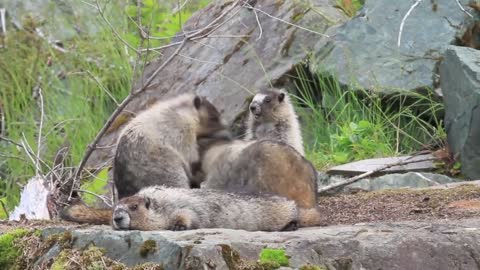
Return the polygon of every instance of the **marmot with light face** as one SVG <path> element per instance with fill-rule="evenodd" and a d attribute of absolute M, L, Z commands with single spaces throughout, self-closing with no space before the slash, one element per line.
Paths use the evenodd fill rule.
<path fill-rule="evenodd" d="M 250 112 L 247 127 L 247 131 L 245 140 L 261 140 L 265 139 L 269 140 L 282 142 L 292 146 L 304 157 L 304 151 L 303 142 L 298 117 L 288 94 L 282 90 L 272 88 L 259 91 L 254 97 L 249 107 Z"/>
<path fill-rule="evenodd" d="M 294 201 L 278 196 L 257 196 L 223 192 L 216 190 L 173 188 L 161 186 L 151 186 L 143 189 L 135 195 L 121 199 L 113 209 L 95 209 L 82 204 L 73 205 L 70 209 L 72 216 L 92 224 L 112 224 L 114 229 L 123 230 L 184 230 L 206 228 L 221 228 L 238 229 L 250 231 L 268 231 L 295 230 L 298 224 L 302 224 L 302 219 L 308 220 L 310 215 L 309 211 L 303 211 L 297 207 Z M 67 219 L 66 220 L 78 222 L 78 219 Z"/>
<path fill-rule="evenodd" d="M 189 189 L 158 187 L 149 187 L 141 190 L 138 194 L 121 200 L 114 208 L 112 220 L 112 224 L 115 229 L 128 230 L 185 230 L 205 228 L 223 228 L 253 231 L 272 231 L 295 230 L 301 216 L 295 202 L 279 196 L 265 196 L 261 197 L 201 189 Z"/>
<path fill-rule="evenodd" d="M 127 124 L 120 134 L 114 159 L 114 182 L 120 199 L 134 194 L 144 187 L 155 185 L 162 185 L 173 187 L 189 188 L 193 179 L 191 171 L 191 165 L 199 161 L 197 138 L 225 131 L 226 127 L 217 110 L 211 103 L 204 98 L 190 94 L 184 94 L 179 96 L 160 101 L 138 115 Z"/>

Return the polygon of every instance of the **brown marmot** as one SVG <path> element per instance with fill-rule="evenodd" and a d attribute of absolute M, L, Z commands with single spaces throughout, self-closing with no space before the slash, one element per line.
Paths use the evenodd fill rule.
<path fill-rule="evenodd" d="M 216 108 L 204 98 L 190 94 L 184 94 L 179 96 L 164 100 L 158 102 L 148 109 L 140 113 L 126 125 L 120 134 L 114 159 L 114 182 L 120 199 L 134 194 L 144 187 L 155 185 L 163 185 L 173 187 L 189 188 L 192 180 L 191 165 L 199 161 L 197 138 L 226 130 L 226 126 Z"/>
<path fill-rule="evenodd" d="M 222 142 L 199 140 L 199 144 L 204 150 L 202 161 L 202 171 L 206 174 L 205 181 L 201 184 L 201 188 L 226 190 L 234 192 L 239 191 L 261 194 L 265 193 L 279 195 L 295 201 L 300 208 L 311 211 L 311 220 L 299 225 L 304 226 L 318 225 L 320 218 L 317 208 L 317 172 L 311 163 L 292 147 L 282 142 L 265 140 L 257 141 L 243 141 L 237 140 L 232 142 L 226 139 Z M 318 218 L 313 218 L 314 214 Z M 305 218 L 300 221 L 305 222 Z"/>
<path fill-rule="evenodd" d="M 298 117 L 288 94 L 283 90 L 269 88 L 258 92 L 254 97 L 249 107 L 250 112 L 247 124 L 247 130 L 245 140 L 253 140 L 251 139 L 261 140 L 265 139 L 282 142 L 292 146 L 304 157 L 304 152 L 303 141 Z"/>
<path fill-rule="evenodd" d="M 310 212 L 298 208 L 294 201 L 278 196 L 269 195 L 257 196 L 223 192 L 218 190 L 171 188 L 160 186 L 151 186 L 143 189 L 135 195 L 121 199 L 114 208 L 113 213 L 111 209 L 99 209 L 91 208 L 83 204 L 75 204 L 60 213 L 63 219 L 70 221 L 95 224 L 112 224 L 113 228 L 125 230 L 180 230 L 206 228 L 219 228 L 240 229 L 250 231 L 266 231 L 295 230 L 299 224 L 305 224 L 309 220 L 316 217 Z"/>
<path fill-rule="evenodd" d="M 156 186 L 143 189 L 136 195 L 122 199 L 114 208 L 112 225 L 115 229 L 146 230 L 184 230 L 206 228 L 220 228 L 237 229 L 251 231 L 270 231 L 295 230 L 299 217 L 299 212 L 295 202 L 279 196 L 265 196 L 261 197 L 228 193 L 222 191 L 199 189 L 165 188 Z"/>

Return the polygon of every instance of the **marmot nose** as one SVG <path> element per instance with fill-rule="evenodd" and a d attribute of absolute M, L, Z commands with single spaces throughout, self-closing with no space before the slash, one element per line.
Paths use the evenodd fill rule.
<path fill-rule="evenodd" d="M 123 219 L 123 217 L 121 216 L 118 216 L 114 217 L 114 222 L 116 223 L 120 223 Z"/>
<path fill-rule="evenodd" d="M 258 106 L 253 104 L 251 105 L 250 106 L 250 111 L 254 112 L 255 110 L 256 112 L 257 107 Z"/>

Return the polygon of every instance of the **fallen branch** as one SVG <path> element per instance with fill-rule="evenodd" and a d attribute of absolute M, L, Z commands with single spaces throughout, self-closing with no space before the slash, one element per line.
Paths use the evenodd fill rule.
<path fill-rule="evenodd" d="M 350 178 L 343 182 L 332 184 L 319 189 L 318 189 L 317 193 L 324 193 L 331 190 L 349 185 L 354 183 L 376 173 L 387 169 L 392 167 L 406 165 L 408 164 L 422 162 L 427 161 L 438 160 L 435 158 L 429 158 L 417 160 L 408 160 L 414 156 L 405 159 L 379 167 L 378 168 Z"/>

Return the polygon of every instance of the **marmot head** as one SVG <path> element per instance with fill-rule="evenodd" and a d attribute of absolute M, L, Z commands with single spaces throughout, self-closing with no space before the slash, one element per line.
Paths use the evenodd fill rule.
<path fill-rule="evenodd" d="M 193 103 L 195 107 L 199 114 L 200 126 L 197 133 L 197 137 L 206 137 L 217 136 L 222 133 L 225 136 L 230 135 L 227 129 L 227 125 L 225 121 L 214 105 L 211 103 L 204 97 L 195 96 Z"/>
<path fill-rule="evenodd" d="M 114 229 L 119 230 L 149 230 L 151 222 L 149 215 L 151 200 L 146 197 L 138 196 L 134 195 L 129 197 L 124 198 L 114 207 L 112 224 Z"/>
<path fill-rule="evenodd" d="M 277 112 L 286 101 L 287 96 L 285 92 L 281 90 L 270 88 L 272 89 L 262 90 L 255 95 L 249 107 L 251 115 L 253 116 L 256 121 L 265 121 L 274 120 Z"/>

